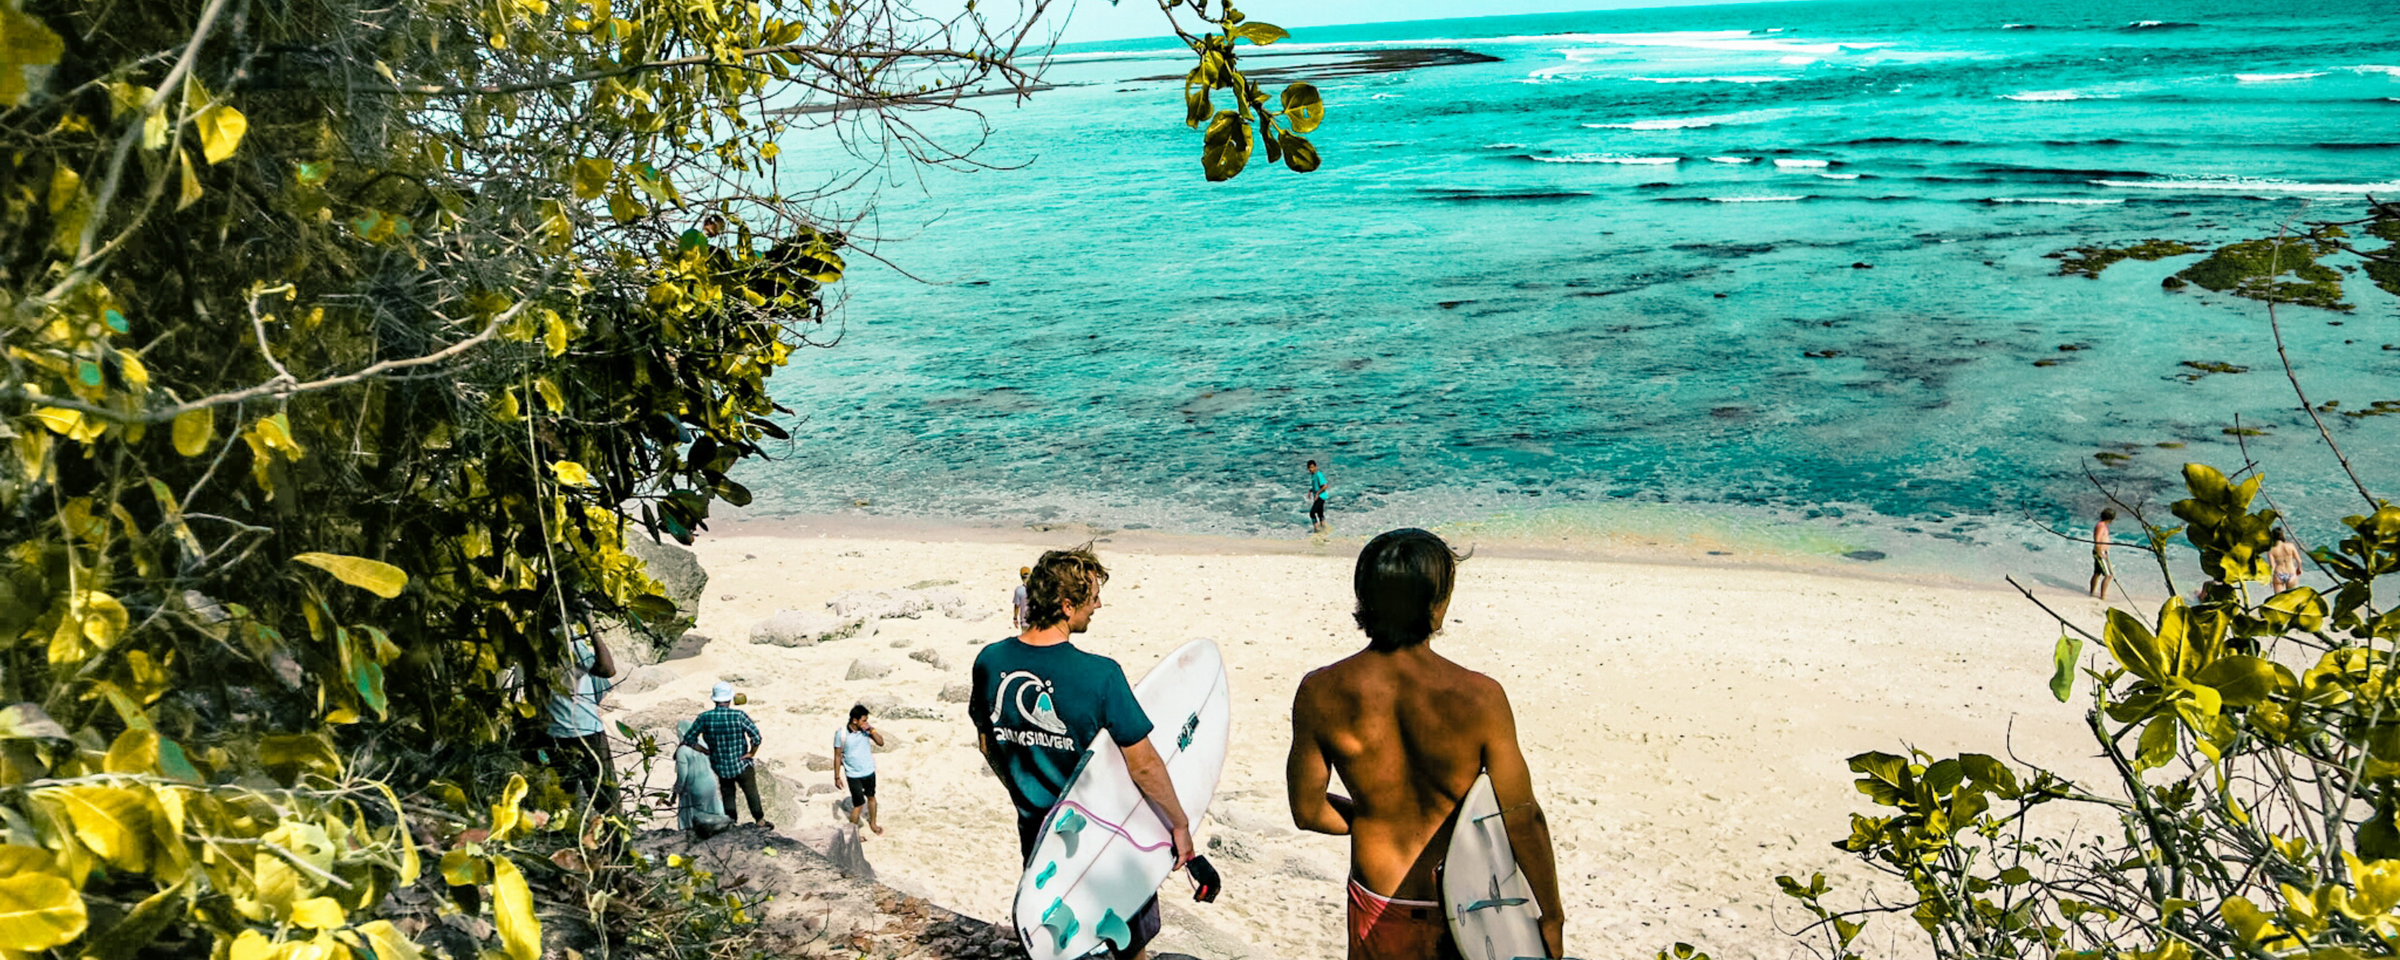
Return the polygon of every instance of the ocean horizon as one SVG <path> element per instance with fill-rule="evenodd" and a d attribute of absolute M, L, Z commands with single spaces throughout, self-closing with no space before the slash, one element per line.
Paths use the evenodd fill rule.
<path fill-rule="evenodd" d="M 1735 548 L 1969 571 L 2081 569 L 2083 549 L 2050 531 L 2087 526 L 2108 488 L 2165 516 L 2187 459 L 2239 470 L 2247 449 L 2304 542 L 2318 543 L 2361 504 L 2285 382 L 2261 302 L 2161 284 L 2204 253 L 2117 262 L 2094 278 L 2061 273 L 2061 251 L 2163 238 L 2208 248 L 2363 213 L 2363 194 L 2400 194 L 2400 22 L 2357 0 L 2294 9 L 2162 0 L 2010 3 L 1970 8 L 1812 0 L 1307 28 L 1245 57 L 1247 68 L 1317 83 L 1327 102 L 1319 172 L 1297 176 L 1263 161 L 1229 184 L 1201 181 L 1198 135 L 1181 125 L 1182 50 L 1170 39 L 1061 46 L 1036 96 L 969 101 L 982 114 L 917 117 L 935 138 L 982 140 L 983 170 L 901 168 L 833 199 L 869 255 L 852 257 L 835 349 L 801 352 L 775 389 L 804 419 L 776 462 L 744 468 L 761 514 L 857 513 L 1005 523 L 1061 521 L 1246 537 L 1307 537 L 1303 460 L 1324 462 L 1338 531 L 1429 525 L 1540 542 L 1703 531 Z M 2297 371 L 2350 460 L 2372 472 L 2400 460 L 2400 417 L 2348 416 L 2400 398 L 2400 303 L 2336 254 L 2349 312 L 2289 305 L 2276 309 Z M 819 131 L 787 144 L 785 166 L 831 182 L 882 155 Z"/>

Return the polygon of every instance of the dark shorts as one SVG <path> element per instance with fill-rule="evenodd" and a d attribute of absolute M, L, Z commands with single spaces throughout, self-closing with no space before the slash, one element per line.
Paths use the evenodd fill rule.
<path fill-rule="evenodd" d="M 1324 521 L 1327 503 L 1324 498 L 1319 497 L 1314 499 L 1309 512 L 1312 521 Z"/>
<path fill-rule="evenodd" d="M 2107 575 L 2106 564 L 2104 558 L 2096 555 L 2093 557 L 2092 576 L 2097 577 Z"/>
<path fill-rule="evenodd" d="M 874 773 L 862 776 L 851 776 L 847 778 L 850 799 L 853 807 L 864 806 L 867 800 L 876 797 L 876 778 Z"/>

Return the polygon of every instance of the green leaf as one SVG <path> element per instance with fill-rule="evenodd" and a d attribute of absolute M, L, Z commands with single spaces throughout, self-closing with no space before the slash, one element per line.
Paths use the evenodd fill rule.
<path fill-rule="evenodd" d="M 115 869 L 138 872 L 148 865 L 152 832 L 150 820 L 151 807 L 146 795 L 129 788 L 100 785 L 81 785 L 37 791 L 36 796 L 57 806 L 71 826 L 76 840 Z"/>
<path fill-rule="evenodd" d="M 0 740 L 19 739 L 68 739 L 67 731 L 46 714 L 37 704 L 28 702 L 13 704 L 0 710 Z"/>
<path fill-rule="evenodd" d="M 146 947 L 170 924 L 182 914 L 188 903 L 185 880 L 178 882 L 146 898 L 112 927 L 91 939 L 81 955 L 84 960 L 129 960 Z"/>
<path fill-rule="evenodd" d="M 1296 82 L 1286 86 L 1281 93 L 1282 109 L 1294 133 L 1305 134 L 1311 132 L 1322 122 L 1324 109 L 1320 93 L 1313 85 L 1303 82 Z"/>
<path fill-rule="evenodd" d="M 2182 470 L 2187 487 L 2194 497 L 2214 505 L 2222 506 L 2230 498 L 2231 486 L 2226 477 L 2214 467 L 2199 463 L 2186 463 Z"/>
<path fill-rule="evenodd" d="M 247 132 L 247 118 L 238 110 L 226 104 L 216 104 L 203 109 L 192 120 L 200 136 L 204 159 L 212 165 L 222 162 L 234 153 Z"/>
<path fill-rule="evenodd" d="M 1289 37 L 1288 32 L 1277 26 L 1256 21 L 1248 21 L 1229 28 L 1226 33 L 1232 38 L 1246 40 L 1261 47 Z"/>
<path fill-rule="evenodd" d="M 2062 632 L 2053 652 L 2054 672 L 2049 684 L 2050 691 L 2059 702 L 2066 702 L 2072 692 L 2075 666 L 2080 656 L 2082 640 L 2078 637 Z"/>
<path fill-rule="evenodd" d="M 2109 650 L 2122 666 L 2140 678 L 2156 683 L 2163 682 L 2167 674 L 2165 649 L 2146 625 L 2120 609 L 2112 608 L 2108 611 L 2104 639 Z"/>
<path fill-rule="evenodd" d="M 1284 155 L 1282 160 L 1288 168 L 1295 172 L 1302 173 L 1312 172 L 1320 166 L 1321 160 L 1313 145 L 1302 137 L 1287 133 L 1280 133 L 1277 138 Z"/>
<path fill-rule="evenodd" d="M 271 735 L 261 738 L 257 747 L 259 763 L 277 780 L 287 785 L 295 783 L 302 772 L 313 772 L 329 779 L 339 778 L 340 762 L 331 745 L 322 734 L 299 734 L 295 735 Z"/>
<path fill-rule="evenodd" d="M 1236 111 L 1227 110 L 1216 113 L 1204 135 L 1203 166 L 1206 179 L 1212 182 L 1219 182 L 1230 179 L 1239 174 L 1246 165 L 1252 145 L 1247 124 Z"/>
<path fill-rule="evenodd" d="M 191 410 L 177 416 L 172 423 L 172 442 L 177 452 L 186 457 L 198 456 L 206 450 L 208 444 L 213 438 L 214 421 L 212 410 Z"/>
<path fill-rule="evenodd" d="M 205 192 L 199 181 L 189 150 L 178 150 L 178 156 L 180 171 L 180 192 L 176 210 L 180 212 L 195 203 Z"/>
<path fill-rule="evenodd" d="M 2297 688 L 2297 680 L 2288 668 L 2254 656 L 2236 655 L 2219 659 L 2197 673 L 2192 679 L 2213 689 L 2220 695 L 2225 706 L 2241 708 L 2256 706 L 2279 692 Z"/>
<path fill-rule="evenodd" d="M 573 164 L 571 177 L 573 190 L 579 199 L 588 200 L 598 199 L 605 191 L 614 169 L 613 163 L 604 158 L 581 158 Z"/>
<path fill-rule="evenodd" d="M 386 599 L 396 598 L 408 582 L 408 575 L 398 567 L 388 563 L 364 558 L 316 552 L 309 552 L 292 557 L 294 561 L 323 569 L 349 585 L 363 589 Z"/>
<path fill-rule="evenodd" d="M 526 882 L 516 865 L 505 857 L 493 857 L 493 901 L 496 924 L 504 949 L 510 960 L 541 960 L 540 923 L 534 913 L 532 897 Z"/>
<path fill-rule="evenodd" d="M 83 899 L 63 878 L 47 873 L 29 872 L 0 877 L 0 949 L 12 953 L 32 953 L 64 945 L 80 937 L 86 928 L 88 919 Z M 0 24 L 5 22 L 5 15 L 14 11 L 0 10 Z M 4 80 L 0 80 L 0 92 L 5 92 Z M 7 72 L 16 72 L 13 63 Z"/>
<path fill-rule="evenodd" d="M 2370 861 L 2400 859 L 2400 827 L 2395 826 L 2394 808 L 2391 800 L 2387 799 L 2378 804 L 2375 815 L 2360 826 L 2355 835 L 2356 854 L 2363 860 Z"/>
<path fill-rule="evenodd" d="M 2139 740 L 2134 764 L 2137 771 L 2163 766 L 2172 759 L 2177 742 L 2177 725 L 2174 718 L 2162 716 L 2152 720 L 2144 729 Z"/>
<path fill-rule="evenodd" d="M 40 20 L 21 12 L 14 3 L 0 6 L 0 108 L 12 108 L 24 103 L 32 90 L 26 81 L 26 70 L 55 65 L 63 54 L 63 41 Z M 0 937 L 0 947 L 7 947 L 6 937 Z"/>

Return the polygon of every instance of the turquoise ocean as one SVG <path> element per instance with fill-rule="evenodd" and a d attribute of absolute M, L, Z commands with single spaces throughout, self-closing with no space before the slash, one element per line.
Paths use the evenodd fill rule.
<path fill-rule="evenodd" d="M 1198 134 L 1182 127 L 1182 51 L 1169 39 L 1059 47 L 1038 96 L 967 101 L 983 114 L 916 117 L 929 136 L 981 144 L 986 169 L 885 171 L 832 200 L 874 256 L 853 256 L 841 316 L 776 384 L 803 421 L 777 460 L 745 475 L 766 514 L 856 513 L 1003 523 L 1053 521 L 1251 537 L 1306 537 L 1304 459 L 1325 463 L 1336 530 L 1350 535 L 1413 524 L 1566 547 L 1628 535 L 1690 536 L 1727 552 L 1873 557 L 1971 572 L 2028 568 L 2079 581 L 2082 550 L 2043 529 L 2087 522 L 2103 501 L 2092 480 L 2163 511 L 2186 459 L 2240 468 L 2235 421 L 2305 542 L 2322 542 L 2359 503 L 2281 375 L 2263 304 L 2159 283 L 2199 255 L 2115 264 L 2098 279 L 2058 275 L 2057 250 L 2161 238 L 2212 246 L 2308 220 L 2358 217 L 2363 193 L 2400 197 L 2400 7 L 2387 0 L 2273 4 L 2146 0 L 1966 3 L 1785 2 L 1307 28 L 1245 62 L 1319 83 L 1328 106 L 1316 174 L 1254 166 L 1230 184 L 1200 178 Z M 2346 273 L 2350 312 L 2278 308 L 2291 355 L 2334 436 L 2372 482 L 2400 491 L 2400 418 L 2338 415 L 2400 396 L 2400 299 Z M 786 148 L 794 191 L 861 175 L 882 148 L 814 133 Z M 1374 74 L 1352 68 L 1401 48 L 1466 51 L 1473 61 Z M 2210 375 L 2185 361 L 2249 368 Z"/>

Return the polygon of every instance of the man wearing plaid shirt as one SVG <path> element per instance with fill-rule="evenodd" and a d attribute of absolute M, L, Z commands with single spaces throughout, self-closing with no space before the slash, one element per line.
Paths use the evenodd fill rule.
<path fill-rule="evenodd" d="M 681 743 L 706 753 L 719 782 L 719 791 L 725 813 L 730 820 L 739 822 L 735 793 L 738 786 L 746 795 L 753 819 L 772 829 L 772 824 L 765 823 L 753 761 L 763 737 L 748 714 L 733 708 L 734 692 L 730 683 L 718 682 L 711 693 L 716 707 L 698 715 Z"/>

